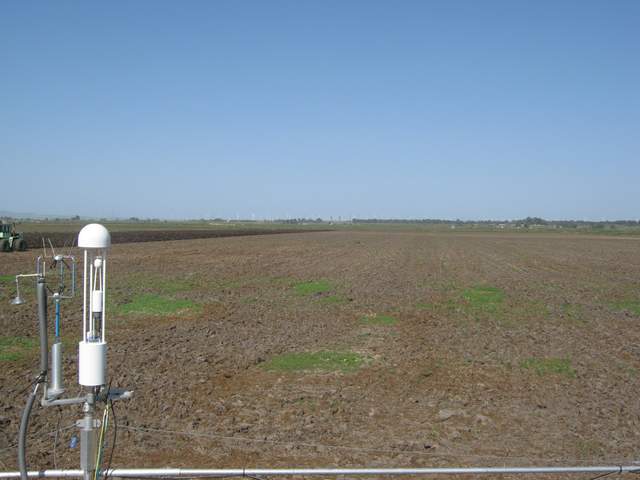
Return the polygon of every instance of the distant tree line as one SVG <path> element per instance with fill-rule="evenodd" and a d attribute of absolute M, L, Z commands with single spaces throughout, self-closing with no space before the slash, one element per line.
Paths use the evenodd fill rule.
<path fill-rule="evenodd" d="M 501 225 L 515 227 L 523 227 L 527 228 L 535 226 L 542 226 L 566 228 L 578 228 L 582 227 L 599 228 L 610 228 L 618 226 L 636 227 L 640 226 L 640 220 L 586 221 L 588 220 L 548 220 L 538 217 L 525 217 L 527 218 L 512 220 L 462 220 L 458 219 L 454 220 L 448 219 L 405 219 L 353 218 L 352 223 L 359 224 L 410 224 L 472 226 L 476 225 L 483 226 L 494 226 Z"/>
<path fill-rule="evenodd" d="M 328 222 L 319 217 L 315 219 L 309 218 L 304 218 L 282 219 L 275 219 L 271 222 L 281 224 L 314 224 L 312 223 L 320 224 Z"/>
<path fill-rule="evenodd" d="M 203 223 L 213 222 L 218 223 L 228 222 L 251 223 L 306 224 L 332 224 L 336 223 L 371 224 L 404 224 L 462 226 L 473 227 L 528 228 L 541 228 L 539 227 L 572 229 L 579 228 L 604 229 L 614 229 L 618 227 L 640 227 L 640 220 L 614 220 L 598 221 L 576 220 L 547 220 L 540 217 L 529 217 L 513 220 L 485 220 L 435 219 L 431 218 L 415 219 L 356 218 L 348 219 L 330 217 L 329 219 L 300 217 L 294 218 L 263 220 L 250 220 L 246 219 L 232 220 L 217 217 L 208 219 L 203 218 L 197 219 L 173 220 L 178 222 Z M 105 218 L 91 219 L 75 215 L 67 218 L 56 217 L 36 218 L 20 218 L 8 216 L 0 216 L 0 220 L 7 222 L 33 223 L 48 222 L 84 222 L 95 220 L 102 222 L 149 223 L 169 223 L 168 219 L 130 217 L 126 219 L 109 219 Z"/>

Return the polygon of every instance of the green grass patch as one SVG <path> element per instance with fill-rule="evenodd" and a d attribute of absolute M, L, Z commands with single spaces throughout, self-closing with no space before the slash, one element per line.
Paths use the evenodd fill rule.
<path fill-rule="evenodd" d="M 24 337 L 0 337 L 0 361 L 7 362 L 16 361 L 21 359 L 33 352 L 37 345 L 37 341 L 33 339 Z"/>
<path fill-rule="evenodd" d="M 135 298 L 130 302 L 117 307 L 118 313 L 125 315 L 165 315 L 178 313 L 187 311 L 192 312 L 200 310 L 201 306 L 190 300 L 182 299 L 171 299 L 150 294 L 145 294 Z"/>
<path fill-rule="evenodd" d="M 579 304 L 563 303 L 561 309 L 562 307 L 562 313 L 565 318 L 573 322 L 581 324 L 585 324 L 586 322 L 584 316 L 584 307 Z"/>
<path fill-rule="evenodd" d="M 294 285 L 294 290 L 298 295 L 305 296 L 316 295 L 329 292 L 333 289 L 333 285 L 329 282 L 325 280 L 317 280 L 315 281 L 307 281 L 298 283 Z"/>
<path fill-rule="evenodd" d="M 640 300 L 627 300 L 614 303 L 613 306 L 616 310 L 622 311 L 623 310 L 628 311 L 636 315 L 640 316 Z"/>
<path fill-rule="evenodd" d="M 495 287 L 487 286 L 477 286 L 463 291 L 463 297 L 464 299 L 472 309 L 490 312 L 495 312 L 505 299 L 505 295 L 503 291 Z"/>
<path fill-rule="evenodd" d="M 565 358 L 529 358 L 520 363 L 520 367 L 527 370 L 531 370 L 541 376 L 549 374 L 557 374 L 566 376 L 570 378 L 575 378 L 576 374 L 575 370 L 572 368 L 570 360 Z"/>
<path fill-rule="evenodd" d="M 290 372 L 303 371 L 340 371 L 345 372 L 352 371 L 360 367 L 364 363 L 364 358 L 359 354 L 352 352 L 320 351 L 314 352 L 286 353 L 273 358 L 264 364 L 264 368 L 269 370 Z"/>
<path fill-rule="evenodd" d="M 391 326 L 397 324 L 397 319 L 391 315 L 381 314 L 373 314 L 369 315 L 361 316 L 360 322 L 369 325 L 378 325 Z"/>
<path fill-rule="evenodd" d="M 14 282 L 15 280 L 15 276 L 13 275 L 0 275 L 0 283 L 7 283 Z"/>

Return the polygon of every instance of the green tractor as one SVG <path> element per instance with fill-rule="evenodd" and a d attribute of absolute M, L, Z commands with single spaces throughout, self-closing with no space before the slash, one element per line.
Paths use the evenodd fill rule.
<path fill-rule="evenodd" d="M 22 233 L 15 232 L 15 224 L 0 223 L 0 252 L 21 251 L 25 251 L 27 248 L 27 244 Z"/>

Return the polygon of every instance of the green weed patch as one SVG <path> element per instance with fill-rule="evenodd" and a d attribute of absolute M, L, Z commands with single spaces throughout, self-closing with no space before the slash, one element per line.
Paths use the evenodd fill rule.
<path fill-rule="evenodd" d="M 636 315 L 640 316 L 640 300 L 625 300 L 627 301 L 622 301 L 614 303 L 613 306 L 616 310 L 622 311 L 623 310 L 628 311 Z"/>
<path fill-rule="evenodd" d="M 5 362 L 17 361 L 32 353 L 37 345 L 37 341 L 33 339 L 24 337 L 0 337 L 0 361 Z"/>
<path fill-rule="evenodd" d="M 584 316 L 584 307 L 578 304 L 564 303 L 561 308 L 562 308 L 562 313 L 565 318 L 573 322 L 577 323 L 582 324 L 586 323 Z"/>
<path fill-rule="evenodd" d="M 294 285 L 294 289 L 297 294 L 303 296 L 307 296 L 320 294 L 330 292 L 334 288 L 332 284 L 325 280 L 318 280 L 316 281 L 311 281 L 301 282 Z"/>
<path fill-rule="evenodd" d="M 504 301 L 505 295 L 503 291 L 495 287 L 487 286 L 477 286 L 463 291 L 463 297 L 471 309 L 489 312 L 495 312 Z"/>
<path fill-rule="evenodd" d="M 182 299 L 171 299 L 150 294 L 145 294 L 135 298 L 130 302 L 116 308 L 119 313 L 125 315 L 163 315 L 174 314 L 188 311 L 192 312 L 200 310 L 201 306 L 190 300 Z"/>
<path fill-rule="evenodd" d="M 264 364 L 264 368 L 269 370 L 290 372 L 301 371 L 340 371 L 345 372 L 352 371 L 360 367 L 364 363 L 364 358 L 359 354 L 352 352 L 321 351 L 315 352 L 288 353 L 275 357 Z"/>
<path fill-rule="evenodd" d="M 549 374 L 557 374 L 566 376 L 573 379 L 576 375 L 576 371 L 572 368 L 570 360 L 565 358 L 528 358 L 520 364 L 520 367 L 527 370 L 531 370 L 541 376 Z"/>

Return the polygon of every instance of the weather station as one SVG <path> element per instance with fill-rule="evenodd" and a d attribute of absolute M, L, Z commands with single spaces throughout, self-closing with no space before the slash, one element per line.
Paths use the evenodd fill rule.
<path fill-rule="evenodd" d="M 24 480 L 34 475 L 27 471 L 27 435 L 30 417 L 39 389 L 43 390 L 40 402 L 42 407 L 82 405 L 83 418 L 75 422 L 80 432 L 80 459 L 81 475 L 85 480 L 96 479 L 99 475 L 104 447 L 105 432 L 108 426 L 113 401 L 132 397 L 132 391 L 111 388 L 107 381 L 106 313 L 107 257 L 111 242 L 109 231 L 101 224 L 88 224 L 78 234 L 78 247 L 83 250 L 83 286 L 82 335 L 78 345 L 78 382 L 82 390 L 81 396 L 63 398 L 64 389 L 63 368 L 63 348 L 61 338 L 61 301 L 74 298 L 76 291 L 76 256 L 57 254 L 49 241 L 52 253 L 49 257 L 45 246 L 44 253 L 36 259 L 36 273 L 16 275 L 16 296 L 11 303 L 16 306 L 26 303 L 20 292 L 20 282 L 28 278 L 35 278 L 40 344 L 40 360 L 39 371 L 33 383 L 34 387 L 27 400 L 21 419 L 18 442 L 18 462 L 20 478 Z M 51 299 L 55 305 L 54 342 L 49 352 L 48 346 L 48 303 Z M 57 278 L 57 286 L 53 289 L 46 283 L 52 276 L 52 271 Z M 103 406 L 102 418 L 95 418 L 96 408 Z M 47 261 L 50 256 L 51 262 L 47 270 Z"/>

